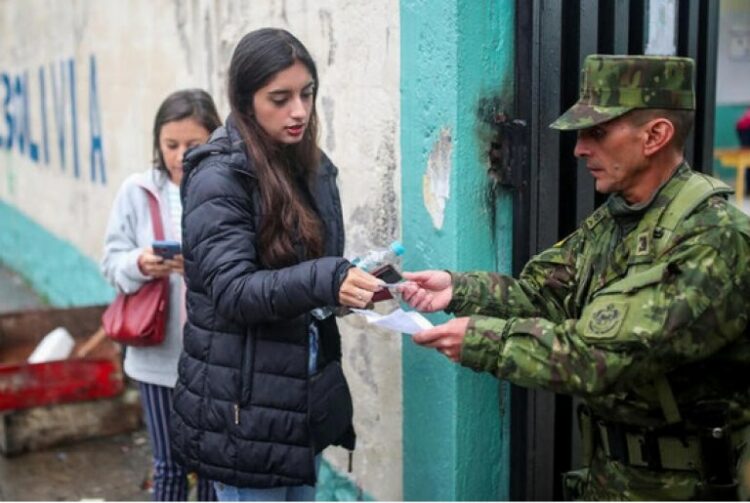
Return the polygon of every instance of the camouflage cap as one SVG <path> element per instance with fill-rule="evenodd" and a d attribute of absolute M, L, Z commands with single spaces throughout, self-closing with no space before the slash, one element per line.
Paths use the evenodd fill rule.
<path fill-rule="evenodd" d="M 660 56 L 636 56 L 588 55 L 585 60 L 581 73 L 580 96 L 577 102 L 549 126 L 561 130 L 575 130 L 584 129 L 616 118 L 634 109 L 643 108 L 653 108 L 695 110 L 695 102 L 693 84 L 694 62 L 691 58 Z"/>

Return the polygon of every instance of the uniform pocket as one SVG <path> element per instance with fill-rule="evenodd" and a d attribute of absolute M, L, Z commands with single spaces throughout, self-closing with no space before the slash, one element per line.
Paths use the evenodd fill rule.
<path fill-rule="evenodd" d="M 577 324 L 579 332 L 584 338 L 594 342 L 615 343 L 622 342 L 626 343 L 639 342 L 648 345 L 651 334 L 658 333 L 663 329 L 667 314 L 667 306 L 663 299 L 663 294 L 656 286 L 662 282 L 669 264 L 665 263 L 625 277 L 595 293 L 593 299 L 585 308 Z"/>

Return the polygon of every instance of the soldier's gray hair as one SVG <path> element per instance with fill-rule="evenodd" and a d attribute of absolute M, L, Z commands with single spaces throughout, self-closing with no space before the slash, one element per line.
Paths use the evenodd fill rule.
<path fill-rule="evenodd" d="M 653 109 L 636 109 L 631 111 L 626 114 L 626 118 L 633 124 L 640 126 L 651 120 L 658 118 L 664 118 L 670 121 L 674 128 L 674 135 L 670 142 L 673 147 L 680 152 L 684 150 L 686 140 L 693 126 L 695 114 L 694 110 L 662 109 L 655 108 Z"/>

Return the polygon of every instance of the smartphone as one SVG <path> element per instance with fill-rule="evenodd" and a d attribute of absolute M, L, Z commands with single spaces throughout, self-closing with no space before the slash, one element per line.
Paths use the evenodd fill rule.
<path fill-rule="evenodd" d="M 372 271 L 372 275 L 390 284 L 393 284 L 403 280 L 403 278 L 393 265 L 389 264 L 386 264 Z M 376 302 L 393 298 L 391 292 L 386 288 L 374 293 L 371 301 Z"/>
<path fill-rule="evenodd" d="M 172 259 L 176 255 L 181 254 L 181 245 L 178 241 L 164 240 L 157 240 L 152 243 L 152 247 L 155 254 L 165 259 Z"/>

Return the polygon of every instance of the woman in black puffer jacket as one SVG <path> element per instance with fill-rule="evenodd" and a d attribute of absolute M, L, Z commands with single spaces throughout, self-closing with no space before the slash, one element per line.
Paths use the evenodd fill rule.
<path fill-rule="evenodd" d="M 344 232 L 335 168 L 317 146 L 317 117 L 314 106 L 319 82 L 315 65 L 305 47 L 287 31 L 266 28 L 246 34 L 235 49 L 229 71 L 230 116 L 225 126 L 215 131 L 208 143 L 187 154 L 183 182 L 183 250 L 187 288 L 187 318 L 172 417 L 172 437 L 175 453 L 187 467 L 216 482 L 217 496 L 223 500 L 259 499 L 264 500 L 313 499 L 319 452 L 330 443 L 354 448 L 354 433 L 351 423 L 351 399 L 340 366 L 340 338 L 334 317 L 316 318 L 311 312 L 319 307 L 339 305 L 365 307 L 379 287 L 379 280 L 343 260 Z"/>

